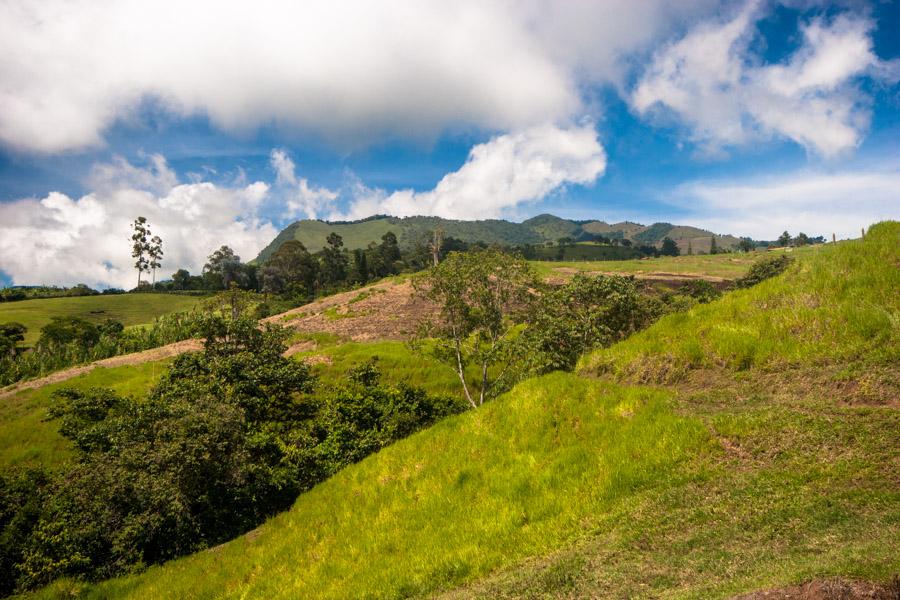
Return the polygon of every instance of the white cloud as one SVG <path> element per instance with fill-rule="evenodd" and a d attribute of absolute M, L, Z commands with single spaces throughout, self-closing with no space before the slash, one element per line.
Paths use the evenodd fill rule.
<path fill-rule="evenodd" d="M 689 211 L 683 221 L 719 232 L 730 232 L 736 235 L 748 235 L 756 239 L 774 239 L 785 229 L 795 234 L 802 231 L 810 235 L 824 235 L 830 239 L 832 232 L 839 238 L 858 237 L 861 229 L 879 221 L 900 218 L 900 167 L 895 166 L 878 169 L 829 173 L 804 172 L 770 178 L 738 181 L 696 181 L 679 186 L 669 200 Z"/>
<path fill-rule="evenodd" d="M 492 131 L 514 130 L 583 115 L 580 87 L 592 82 L 619 81 L 633 52 L 642 51 L 684 19 L 697 17 L 716 3 L 712 0 L 635 0 L 629 3 L 537 0 L 386 0 L 306 1 L 260 0 L 256 2 L 107 0 L 10 0 L 0 5 L 0 143 L 27 151 L 56 152 L 103 144 L 104 130 L 118 120 L 136 119 L 142 102 L 148 99 L 175 115 L 207 114 L 215 126 L 241 132 L 272 123 L 286 134 L 292 130 L 309 131 L 352 146 L 390 137 L 427 139 L 448 129 L 474 127 Z"/>
<path fill-rule="evenodd" d="M 347 215 L 333 214 L 332 218 L 359 218 L 379 213 L 399 216 L 430 215 L 462 219 L 480 219 L 500 217 L 523 203 L 536 202 L 566 184 L 590 184 L 603 174 L 606 164 L 606 155 L 598 140 L 593 125 L 589 123 L 578 127 L 562 128 L 550 125 L 537 126 L 523 131 L 497 136 L 472 148 L 466 161 L 458 170 L 445 175 L 431 191 L 400 190 L 389 193 L 382 190 L 372 190 L 359 183 L 353 193 L 355 198 Z"/>
<path fill-rule="evenodd" d="M 885 77 L 894 67 L 881 61 L 873 52 L 870 34 L 873 24 L 865 18 L 841 14 L 828 21 L 819 17 L 802 26 L 803 45 L 782 64 L 762 64 L 748 49 L 755 32 L 755 22 L 761 15 L 758 2 L 749 2 L 733 19 L 724 22 L 708 21 L 697 26 L 681 39 L 658 52 L 631 96 L 631 104 L 642 115 L 662 106 L 688 125 L 692 141 L 711 151 L 777 136 L 793 140 L 811 152 L 827 157 L 833 157 L 857 147 L 868 125 L 866 97 L 859 89 L 858 80 L 864 76 Z"/>
<path fill-rule="evenodd" d="M 283 199 L 286 205 L 285 216 L 289 218 L 302 217 L 312 219 L 324 214 L 332 208 L 334 202 L 338 197 L 338 193 L 325 187 L 318 187 L 310 185 L 308 179 L 296 176 L 294 163 L 284 150 L 275 149 L 270 152 L 270 162 L 276 173 L 276 188 L 283 192 Z"/>
<path fill-rule="evenodd" d="M 138 215 L 147 217 L 154 233 L 161 236 L 164 242 L 163 267 L 157 278 L 168 276 L 178 268 L 199 272 L 208 254 L 223 244 L 230 245 L 245 261 L 250 259 L 278 233 L 272 225 L 257 218 L 257 209 L 268 193 L 268 184 L 258 182 L 235 188 L 223 188 L 208 182 L 178 184 L 162 157 L 150 157 L 151 167 L 142 170 L 122 160 L 95 168 L 93 175 L 95 191 L 77 199 L 54 191 L 41 200 L 31 199 L 0 203 L 0 269 L 10 276 L 14 284 L 66 284 L 85 283 L 92 286 L 110 285 L 128 288 L 135 286 L 136 274 L 130 254 L 130 224 Z"/>

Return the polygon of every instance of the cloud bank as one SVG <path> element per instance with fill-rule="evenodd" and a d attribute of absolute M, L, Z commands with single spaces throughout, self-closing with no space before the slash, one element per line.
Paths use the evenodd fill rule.
<path fill-rule="evenodd" d="M 157 278 L 167 277 L 179 267 L 199 272 L 212 250 L 226 243 L 247 261 L 278 233 L 271 224 L 258 218 L 257 212 L 270 187 L 262 181 L 235 188 L 221 187 L 208 182 L 180 184 L 161 156 L 149 156 L 150 167 L 140 168 L 121 160 L 95 168 L 92 179 L 96 187 L 92 193 L 76 199 L 54 191 L 42 199 L 27 199 L 0 204 L 0 268 L 18 285 L 54 283 L 64 285 L 83 283 L 93 286 L 135 287 L 136 275 L 131 257 L 130 226 L 136 216 L 147 216 L 153 232 L 164 239 L 163 267 Z"/>
<path fill-rule="evenodd" d="M 667 198 L 671 203 L 685 210 L 689 223 L 720 232 L 730 232 L 759 239 L 773 239 L 787 228 L 795 235 L 801 230 L 810 235 L 825 235 L 829 240 L 833 232 L 839 239 L 859 237 L 860 230 L 882 220 L 897 219 L 900 194 L 900 167 L 893 165 L 871 170 L 841 171 L 831 173 L 803 172 L 775 177 L 746 180 L 695 181 L 681 185 Z"/>
<path fill-rule="evenodd" d="M 270 0 L 254 2 L 106 0 L 11 0 L 0 5 L 0 143 L 23 151 L 51 153 L 102 145 L 105 130 L 118 121 L 137 120 L 146 101 L 174 115 L 205 115 L 219 128 L 240 132 L 271 124 L 283 131 L 311 132 L 344 144 L 364 144 L 386 138 L 431 138 L 449 129 L 474 127 L 489 131 L 510 131 L 584 115 L 586 110 L 580 88 L 588 83 L 620 82 L 631 55 L 713 6 L 712 0 L 635 0 L 629 3 L 535 0 L 457 0 L 311 1 L 299 3 Z"/>

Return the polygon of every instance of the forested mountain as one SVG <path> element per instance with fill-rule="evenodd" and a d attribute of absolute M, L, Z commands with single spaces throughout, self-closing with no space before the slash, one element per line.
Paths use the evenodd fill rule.
<path fill-rule="evenodd" d="M 442 229 L 445 235 L 468 243 L 481 242 L 511 246 L 556 242 L 561 238 L 569 238 L 574 241 L 587 241 L 599 236 L 614 239 L 627 239 L 637 244 L 659 245 L 665 237 L 671 237 L 685 253 L 690 245 L 694 252 L 708 252 L 714 234 L 718 248 L 725 249 L 737 245 L 739 239 L 731 235 L 721 235 L 695 227 L 658 223 L 647 226 L 630 222 L 610 224 L 603 221 L 573 221 L 547 214 L 543 214 L 519 223 L 502 220 L 465 221 L 423 216 L 402 218 L 380 215 L 357 221 L 341 222 L 329 222 L 317 220 L 301 220 L 288 225 L 259 255 L 255 261 L 262 263 L 285 242 L 294 239 L 300 241 L 311 253 L 326 246 L 326 237 L 333 231 L 343 238 L 344 246 L 349 250 L 366 247 L 370 243 L 379 243 L 382 235 L 390 231 L 394 232 L 402 248 L 410 248 L 419 243 L 425 243 L 435 229 Z"/>

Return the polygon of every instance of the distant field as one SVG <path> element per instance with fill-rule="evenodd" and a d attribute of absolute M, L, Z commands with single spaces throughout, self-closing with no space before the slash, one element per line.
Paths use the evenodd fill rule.
<path fill-rule="evenodd" d="M 595 261 L 571 261 L 547 262 L 535 261 L 531 263 L 541 276 L 546 277 L 569 273 L 573 271 L 588 272 L 634 274 L 636 275 L 661 273 L 683 275 L 695 275 L 729 279 L 734 279 L 745 274 L 751 264 L 765 254 L 765 252 L 754 252 L 747 254 L 739 253 L 650 258 L 646 259 Z"/>
<path fill-rule="evenodd" d="M 90 296 L 26 300 L 0 304 L 0 323 L 9 322 L 20 322 L 28 328 L 25 341 L 26 345 L 30 345 L 37 341 L 42 327 L 51 321 L 52 316 L 76 316 L 98 323 L 108 319 L 115 319 L 127 326 L 149 323 L 159 316 L 190 309 L 200 301 L 199 297 L 164 294 L 120 294 L 122 295 Z"/>

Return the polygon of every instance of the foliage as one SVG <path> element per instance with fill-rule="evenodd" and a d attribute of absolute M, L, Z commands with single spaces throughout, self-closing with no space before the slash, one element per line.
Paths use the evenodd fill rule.
<path fill-rule="evenodd" d="M 702 304 L 710 302 L 717 299 L 722 295 L 721 291 L 708 281 L 701 279 L 687 281 L 680 286 L 679 291 L 683 294 L 693 299 Z"/>
<path fill-rule="evenodd" d="M 13 555 L 11 581 L 26 589 L 63 575 L 102 577 L 133 570 L 227 540 L 259 524 L 266 517 L 287 507 L 297 495 L 352 462 L 444 416 L 462 411 L 464 405 L 455 399 L 431 396 L 416 388 L 381 386 L 375 364 L 367 364 L 353 372 L 345 385 L 312 397 L 314 380 L 306 365 L 283 357 L 286 330 L 276 326 L 259 327 L 255 320 L 240 315 L 235 319 L 207 313 L 199 331 L 206 338 L 205 352 L 179 355 L 168 372 L 145 398 L 124 397 L 104 388 L 80 389 L 64 388 L 56 392 L 49 416 L 59 422 L 59 433 L 73 443 L 76 463 L 52 482 L 38 499 L 37 519 L 30 504 L 28 515 L 10 509 L 19 521 L 30 515 L 29 527 L 17 534 L 18 555 Z"/>
<path fill-rule="evenodd" d="M 520 338 L 521 352 L 530 357 L 532 371 L 541 373 L 557 370 L 571 370 L 584 352 L 594 348 L 607 346 L 646 326 L 655 316 L 654 306 L 642 294 L 633 278 L 620 276 L 594 277 L 578 275 L 564 285 L 545 290 L 529 315 L 528 326 Z"/>
<path fill-rule="evenodd" d="M 512 333 L 514 326 L 513 315 L 524 311 L 532 299 L 531 291 L 537 284 L 528 263 L 521 258 L 490 249 L 482 251 L 463 253 L 453 253 L 415 282 L 417 292 L 440 307 L 440 318 L 425 323 L 419 333 L 420 339 L 434 338 L 437 344 L 427 347 L 435 356 L 451 365 L 458 375 L 466 398 L 474 408 L 501 391 L 514 360 Z M 471 364 L 476 364 L 480 372 L 476 396 L 466 378 L 466 367 Z M 500 371 L 491 377 L 490 369 L 496 365 Z"/>
<path fill-rule="evenodd" d="M 96 295 L 101 293 L 84 284 L 77 284 L 76 286 L 70 287 L 44 286 L 14 286 L 0 289 L 0 302 L 11 302 L 31 299 L 65 297 L 89 296 Z M 105 289 L 103 293 L 108 293 Z"/>
<path fill-rule="evenodd" d="M 735 286 L 739 288 L 744 288 L 751 287 L 767 279 L 777 276 L 784 272 L 793 260 L 786 254 L 780 253 L 769 256 L 765 256 L 752 264 L 746 275 L 735 281 Z"/>
<path fill-rule="evenodd" d="M 9 322 L 5 323 L 0 323 L 0 356 L 15 357 L 19 350 L 18 344 L 24 341 L 27 329 L 23 324 L 15 322 Z"/>
<path fill-rule="evenodd" d="M 681 253 L 675 241 L 668 237 L 664 237 L 660 250 L 660 255 L 665 256 L 677 256 Z"/>

